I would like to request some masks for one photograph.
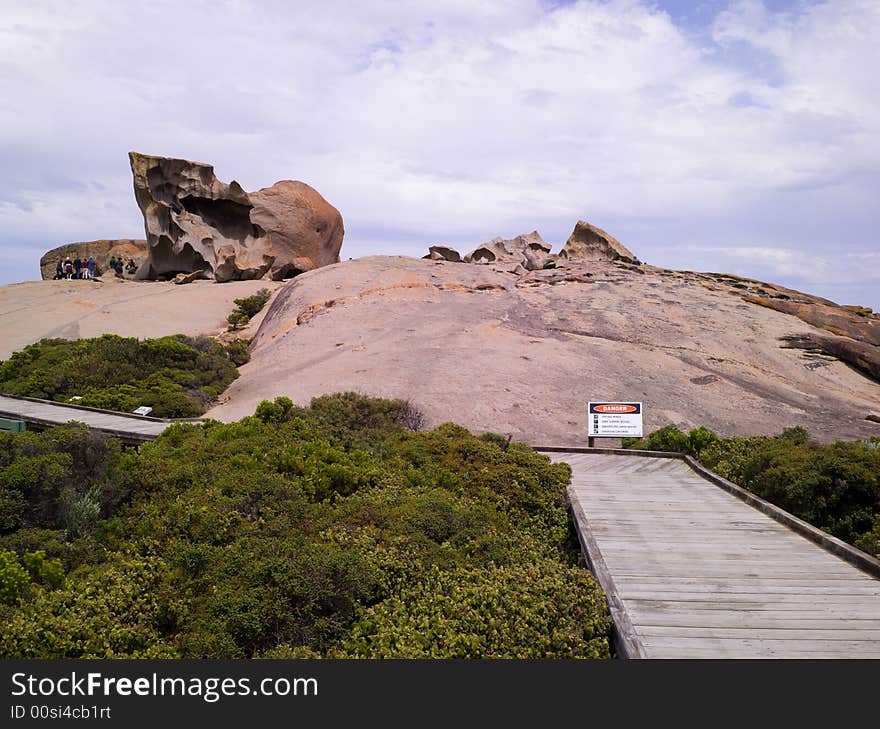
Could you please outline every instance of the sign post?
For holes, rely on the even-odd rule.
[[[588,447],[593,447],[595,438],[599,437],[618,438],[643,436],[642,402],[597,402],[589,401],[588,406]]]

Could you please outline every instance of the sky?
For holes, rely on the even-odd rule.
[[[613,234],[647,263],[674,268],[730,272],[797,288],[844,303],[880,307],[880,2],[876,0],[655,0],[482,0],[381,1],[289,0],[125,0],[0,0],[0,284],[39,278],[38,260],[46,250],[68,242],[106,238],[144,237],[143,220],[134,200],[128,150],[212,163],[219,178],[255,190],[285,178],[306,181],[341,211],[346,225],[342,259],[374,254],[423,255],[432,244],[450,244],[464,252],[497,235],[509,237],[536,229],[558,251],[580,218]]]

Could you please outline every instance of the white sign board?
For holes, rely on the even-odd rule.
[[[132,414],[136,414],[145,416],[152,412],[152,408],[147,406],[141,406],[134,410]]]
[[[590,402],[588,404],[588,437],[643,437],[642,402]]]

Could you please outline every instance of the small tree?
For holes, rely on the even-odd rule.
[[[270,298],[271,294],[268,289],[263,288],[259,290],[251,296],[233,300],[238,307],[226,317],[229,324],[228,331],[232,331],[242,328],[248,324],[251,318],[261,311]]]

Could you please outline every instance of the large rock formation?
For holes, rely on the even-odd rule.
[[[141,267],[138,278],[172,278],[178,274],[202,270],[218,281],[255,279],[267,276],[278,281],[338,261],[344,230],[341,214],[315,190],[305,183],[287,180],[249,194],[236,181],[226,184],[217,179],[211,165],[186,160],[152,156],[131,152],[130,157],[136,200],[144,216],[149,250],[147,265]]]
[[[226,421],[250,414],[262,399],[285,395],[304,405],[313,396],[350,389],[375,396],[408,398],[425,412],[428,426],[451,420],[478,430],[489,430],[537,444],[585,445],[587,408],[588,399],[643,400],[648,431],[670,423],[688,429],[702,424],[728,436],[775,432],[800,424],[821,440],[880,435],[880,426],[868,417],[880,414],[880,382],[871,378],[880,349],[861,328],[850,330],[862,339],[841,336],[789,314],[743,299],[756,296],[794,302],[823,301],[798,292],[727,275],[668,270],[605,260],[557,260],[557,269],[513,273],[511,263],[468,264],[377,255],[310,272],[280,287],[252,344],[252,358],[211,416]]]
[[[41,274],[43,279],[54,279],[57,263],[68,257],[72,260],[78,257],[85,262],[90,257],[95,258],[97,275],[101,275],[109,270],[109,262],[111,258],[122,258],[126,263],[133,259],[138,267],[149,257],[147,240],[139,239],[129,239],[103,240],[71,243],[63,245],[46,252],[40,259]]]
[[[625,246],[608,233],[580,219],[559,255],[562,258],[574,260],[601,261],[611,261],[620,260],[626,263],[633,263],[636,259],[635,255]]]

